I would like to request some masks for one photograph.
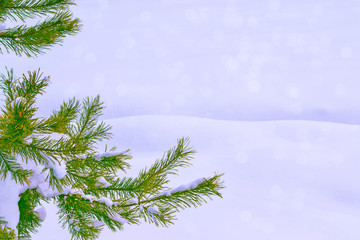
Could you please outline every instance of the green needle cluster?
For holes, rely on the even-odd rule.
[[[185,208],[196,207],[215,197],[222,197],[220,190],[224,188],[221,174],[200,178],[190,183],[173,188],[169,187],[169,176],[178,174],[179,169],[191,166],[195,152],[189,145],[189,138],[180,138],[174,148],[167,151],[149,167],[140,171],[136,177],[122,177],[130,167],[129,161],[131,157],[129,150],[117,152],[116,148],[106,149],[101,154],[97,151],[98,142],[111,139],[111,126],[99,120],[104,106],[99,97],[80,99],[72,98],[64,102],[47,117],[38,117],[36,104],[37,98],[45,93],[46,88],[50,83],[50,76],[45,76],[40,70],[28,72],[17,78],[12,69],[6,69],[6,73],[0,75],[0,88],[2,95],[0,105],[0,188],[6,184],[18,189],[7,193],[17,200],[6,204],[17,206],[13,215],[0,211],[0,239],[28,239],[40,228],[44,218],[43,203],[52,203],[58,207],[59,223],[71,233],[72,239],[90,240],[98,238],[104,227],[114,231],[123,229],[124,225],[145,222],[167,227],[175,222],[177,212]],[[35,57],[56,44],[60,44],[65,36],[76,34],[80,29],[79,19],[73,17],[68,7],[75,4],[72,0],[0,0],[0,53],[12,52],[19,56]],[[6,29],[6,21],[20,21],[24,24]],[[29,18],[33,19],[40,18],[39,23],[28,27],[25,22]],[[16,222],[12,228],[9,222],[15,216]]]
[[[0,0],[0,23],[4,26],[0,33],[0,54],[5,51],[9,53],[12,52],[19,56],[26,55],[24,56],[31,57],[44,53],[44,50],[48,50],[53,45],[62,43],[64,37],[70,35],[74,35],[80,31],[81,25],[79,19],[73,17],[68,7],[75,4],[72,0]],[[24,23],[14,27],[6,28],[5,23],[7,21],[19,21]],[[40,19],[34,26],[26,26],[25,21],[30,18],[31,19]]]

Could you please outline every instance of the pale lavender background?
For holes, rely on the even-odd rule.
[[[70,37],[65,40],[63,47],[57,47],[36,59],[19,58],[6,55],[2,55],[2,65],[13,66],[18,73],[40,67],[43,71],[52,76],[53,83],[48,92],[53,97],[42,101],[42,105],[49,111],[65,98],[75,95],[79,97],[100,94],[107,105],[105,118],[147,114],[189,115],[217,119],[242,120],[297,119],[358,123],[360,118],[358,104],[360,84],[358,73],[360,66],[359,48],[360,26],[360,3],[355,0],[340,1],[307,0],[295,1],[265,0],[198,0],[128,1],[91,0],[77,2],[79,6],[72,8],[76,15],[83,20],[84,30],[75,37]]]
[[[269,0],[145,0],[141,1],[83,0],[73,10],[84,23],[83,31],[75,37],[66,38],[63,47],[57,47],[36,59],[19,58],[11,55],[1,55],[1,65],[15,68],[17,74],[40,67],[53,78],[46,95],[39,99],[42,114],[48,113],[65,99],[73,96],[82,97],[100,94],[106,105],[104,119],[120,119],[110,121],[114,126],[115,137],[113,143],[124,148],[132,148],[135,156],[134,166],[138,168],[161,156],[162,151],[173,145],[177,137],[190,136],[199,152],[197,165],[185,172],[177,183],[186,182],[198,177],[210,175],[214,169],[226,173],[227,187],[224,200],[217,200],[201,208],[180,213],[178,223],[170,229],[157,229],[151,226],[127,227],[125,231],[116,234],[104,233],[103,239],[114,237],[133,239],[144,237],[182,239],[313,239],[358,239],[360,235],[358,226],[360,209],[358,178],[358,148],[360,113],[359,98],[360,82],[358,78],[360,66],[360,2],[353,0],[342,1],[334,0]],[[56,239],[63,237],[53,223],[47,222],[38,235],[39,239]],[[266,120],[292,120],[269,122],[243,122],[243,120],[257,121]],[[138,115],[171,115],[171,117],[157,116],[126,117]],[[212,121],[192,117],[228,120],[234,121]],[[322,121],[316,123],[297,120]],[[324,122],[337,122],[346,124],[332,124]],[[189,116],[184,118],[173,115]]]

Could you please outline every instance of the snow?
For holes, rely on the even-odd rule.
[[[31,189],[36,188],[42,183],[45,181],[46,177],[46,175],[40,171],[40,167],[36,167],[34,166],[29,169],[35,169],[35,170],[32,175],[28,179],[30,183],[29,185],[25,186],[24,187],[21,192],[27,191],[26,190],[27,188]]]
[[[192,189],[195,188],[205,180],[204,178],[199,178],[197,179],[192,182],[188,184],[188,189]]]
[[[90,195],[83,195],[85,196],[81,196],[86,199],[87,199],[91,202],[93,202],[96,198],[94,196]]]
[[[30,162],[26,163],[22,161],[21,157],[17,156],[17,160],[21,165],[25,169],[33,170],[33,174],[28,178],[30,184],[26,185],[16,184],[8,175],[4,181],[0,181],[0,215],[8,222],[7,226],[15,230],[18,222],[19,218],[18,202],[20,198],[19,195],[29,189],[37,188],[38,191],[44,193],[44,195],[51,195],[53,192],[49,190],[49,186],[44,186],[46,177],[46,171],[43,173],[41,173],[41,167],[36,165],[34,162]],[[41,219],[46,217],[45,209],[39,208],[39,213]]]
[[[0,22],[0,32],[1,32],[6,28],[6,24],[2,22]]]
[[[160,194],[160,195],[164,195],[169,196],[171,195],[171,191],[167,190],[169,191],[165,191]]]
[[[84,195],[84,194],[82,189],[70,189],[69,193],[75,195],[85,196]]]
[[[148,211],[151,213],[155,214],[159,213],[158,207],[156,206],[150,206],[152,207],[148,207],[147,210]]]
[[[58,166],[57,164],[50,161],[49,162],[46,166],[47,167],[52,169],[55,177],[58,179],[61,179],[65,177],[67,172],[66,169],[66,163],[62,160],[60,164]]]
[[[110,218],[122,224],[126,224],[127,222],[127,220],[123,218],[118,214],[114,214],[116,215],[109,215]]]
[[[31,144],[33,140],[32,136],[30,134],[28,137],[24,139],[25,143],[27,144]]]
[[[17,224],[19,220],[19,217],[18,202],[20,198],[19,195],[20,189],[21,191],[22,186],[17,184],[8,176],[5,180],[1,181],[0,182],[0,216],[4,217],[3,221],[4,220],[8,222],[6,226],[13,229],[16,229]]]
[[[104,197],[100,198],[98,201],[105,203],[107,206],[112,207],[114,203],[113,202],[111,199]]]
[[[132,198],[129,200],[129,204],[138,204],[138,199]]]
[[[223,191],[224,199],[215,199],[197,209],[186,210],[178,214],[176,225],[168,230],[162,229],[157,230],[144,224],[138,227],[128,226],[124,232],[114,234],[107,232],[102,234],[103,239],[121,235],[125,238],[138,238],[151,234],[152,238],[169,237],[180,240],[187,236],[181,229],[191,230],[193,238],[210,239],[224,238],[229,239],[304,239],[316,236],[325,239],[339,239],[345,231],[349,239],[355,239],[360,233],[355,227],[360,211],[356,204],[360,191],[356,185],[359,149],[355,147],[360,136],[360,128],[355,125],[338,124],[325,122],[295,121],[268,121],[256,122],[224,121],[178,116],[136,116],[107,121],[113,126],[115,144],[125,141],[134,154],[135,166],[139,168],[162,154],[163,150],[172,146],[176,138],[183,136],[190,136],[191,144],[197,151],[193,166],[179,173],[179,180],[175,176],[170,183],[184,188],[194,187],[202,181],[204,177],[211,177],[214,171],[225,172],[224,178],[226,187]],[[183,184],[186,179],[201,177],[187,184]],[[208,215],[221,221],[207,221]],[[137,174],[136,169],[132,169],[128,174]],[[190,225],[197,222],[196,229]],[[340,223],[346,221],[346,225]]]
[[[8,222],[7,226],[15,230],[18,222],[19,218],[18,202],[20,198],[18,195],[24,192],[28,189],[38,188],[45,180],[46,176],[45,177],[46,172],[41,174],[41,167],[37,166],[34,162],[30,162],[26,163],[22,161],[21,157],[17,156],[17,160],[21,165],[25,169],[33,170],[33,174],[28,178],[29,182],[29,185],[25,185],[23,186],[14,182],[9,175],[4,180],[0,181],[0,216],[4,217],[4,220]]]
[[[158,195],[164,195],[169,196],[173,193],[181,191],[189,190],[195,188],[206,179],[203,178],[199,178],[185,185],[181,185],[168,191],[165,191],[162,193]]]
[[[94,227],[100,227],[104,225],[104,223],[100,221],[94,221],[93,224]]]
[[[96,179],[100,184],[95,184],[98,186],[108,187],[112,185],[107,181],[106,180],[104,177],[100,177]]]
[[[110,120],[106,121],[113,126],[114,137],[112,143],[116,145],[126,142],[126,147],[132,149],[134,157],[133,168],[128,172],[129,176],[135,176],[140,169],[162,155],[163,151],[173,146],[180,136],[190,136],[191,144],[197,151],[192,166],[179,172],[179,177],[171,177],[170,186],[183,186],[184,189],[196,187],[205,177],[211,177],[215,171],[225,174],[224,178],[226,187],[222,192],[225,198],[221,199],[216,198],[199,208],[178,212],[175,226],[168,229],[159,229],[143,224],[139,226],[127,225],[125,231],[115,233],[105,230],[99,239],[107,239],[121,236],[125,238],[139,238],[150,235],[154,238],[170,238],[178,240],[188,237],[183,230],[191,231],[193,237],[212,240],[222,238],[231,239],[305,239],[314,237],[332,240],[342,238],[345,232],[347,239],[355,240],[360,233],[356,227],[360,214],[357,202],[360,190],[356,184],[358,177],[357,170],[359,166],[358,159],[360,149],[356,147],[360,134],[359,126],[324,122],[298,121],[270,121],[254,122],[214,120],[190,117],[168,116],[138,116]],[[67,238],[68,234],[58,226],[55,207],[47,205],[48,217],[39,233],[35,235],[37,240],[48,239],[48,232],[43,229],[53,229],[54,240]],[[111,203],[106,199],[99,200],[83,195],[79,195],[97,201],[101,201],[111,207]],[[209,216],[222,221],[208,221]],[[77,190],[63,190],[75,194]],[[144,206],[140,204],[139,209],[144,211]],[[185,184],[190,179],[197,179]],[[193,222],[197,223],[194,229]]]
[[[95,156],[95,160],[99,161],[103,159],[102,158],[106,157],[110,157],[117,156],[124,153],[125,152],[104,152],[106,153],[102,153]]]
[[[77,158],[84,159],[89,155],[86,154],[82,154],[80,155],[76,155]]]
[[[45,207],[42,206],[34,210],[38,213],[38,215],[41,221],[44,221],[45,220],[47,215]]]
[[[36,188],[39,193],[46,197],[53,197],[62,194],[76,194],[90,200],[91,202],[98,199],[88,195],[85,195],[81,189],[75,189],[65,188],[61,193],[56,189],[51,188],[47,179],[46,178],[48,171],[42,172],[42,167],[37,165],[33,161],[28,161],[28,163],[23,162],[19,156],[18,161],[24,169],[28,169],[33,170],[33,174],[28,178],[29,184],[24,186],[16,183],[8,176],[2,181],[0,181],[0,215],[9,223],[5,224],[12,229],[16,229],[19,218],[18,202],[20,198],[19,195],[27,190]],[[52,162],[50,162],[46,167],[52,168],[54,170],[54,174],[59,180],[65,176],[66,172],[65,164],[56,167]],[[38,214],[41,220],[44,221],[46,217],[46,210],[44,206],[41,206],[35,210]],[[102,198],[97,200],[111,207],[113,203],[109,198]],[[99,178],[98,181],[108,187],[109,183],[103,178]],[[46,154],[42,154],[49,159]]]
[[[164,191],[157,195],[156,197],[163,195],[169,196],[173,193],[182,191],[189,190],[195,188],[206,179],[202,178],[198,178],[190,183],[186,184],[179,185],[179,186],[169,190]]]
[[[171,190],[170,193],[178,192],[187,190],[188,188],[188,187],[184,185],[181,185]]]
[[[44,182],[40,183],[37,187],[37,191],[41,194],[46,197],[52,197],[56,196],[60,194],[57,190],[53,189],[50,187],[48,182]]]

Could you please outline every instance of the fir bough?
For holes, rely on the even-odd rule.
[[[74,98],[65,102],[47,118],[36,117],[36,98],[45,92],[45,88],[49,85],[49,78],[38,71],[30,72],[19,78],[15,77],[11,69],[7,74],[1,76],[0,83],[4,98],[0,119],[0,176],[3,181],[14,181],[22,187],[19,193],[19,221],[16,229],[6,228],[6,218],[0,218],[0,239],[29,238],[40,227],[44,217],[38,209],[44,201],[54,203],[58,208],[59,221],[71,234],[73,239],[96,239],[104,227],[114,231],[123,229],[124,224],[138,224],[144,221],[160,226],[170,226],[176,218],[175,213],[182,209],[198,206],[215,196],[221,197],[220,191],[223,187],[220,173],[208,178],[200,178],[189,184],[170,189],[168,175],[177,174],[179,169],[190,166],[195,152],[189,145],[189,139],[185,138],[179,139],[176,146],[168,151],[151,166],[140,171],[137,177],[118,177],[120,172],[126,172],[130,167],[128,161],[131,157],[129,151],[116,152],[114,148],[99,154],[95,148],[99,142],[110,138],[110,126],[98,120],[104,106],[99,97],[89,98],[79,101]]]
[[[70,35],[74,35],[80,31],[81,24],[78,18],[74,18],[68,6],[75,4],[72,0],[0,0],[0,54],[5,51],[9,53],[12,52],[19,56],[24,55],[28,57],[33,57],[43,53],[53,45],[62,43],[64,37]],[[33,19],[37,18],[41,19],[35,25],[31,26],[24,24],[13,27],[6,28],[5,21],[20,21],[25,23],[25,19]]]

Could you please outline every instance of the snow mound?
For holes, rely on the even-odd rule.
[[[216,198],[201,207],[183,211],[177,214],[177,220],[174,227],[166,229],[144,224],[139,226],[127,225],[124,231],[115,233],[105,230],[99,239],[108,239],[121,237],[125,239],[139,239],[151,236],[151,238],[181,240],[185,238],[214,240],[221,239],[235,240],[240,239],[270,239],[283,240],[320,239],[335,240],[345,238],[351,240],[359,239],[360,231],[357,226],[360,219],[360,189],[358,185],[358,175],[360,150],[359,146],[360,126],[322,122],[298,121],[272,121],[256,122],[222,121],[189,117],[167,116],[138,116],[107,120],[113,127],[114,137],[111,144],[120,148],[131,149],[133,154],[132,169],[127,172],[131,176],[135,176],[142,167],[151,165],[166,150],[174,146],[177,138],[185,136],[190,137],[192,146],[197,150],[192,166],[179,172],[179,176],[171,177],[169,187],[173,189],[195,179],[212,176],[215,171],[225,174],[224,179],[226,188],[222,191],[224,199]],[[49,239],[49,228],[53,240],[70,238],[67,232],[61,229],[57,223],[56,208],[47,206],[48,216],[42,228],[35,238],[41,240]],[[121,222],[126,222],[119,216],[111,216]],[[198,181],[185,186],[194,187]],[[139,210],[146,210],[143,205],[139,205]]]

